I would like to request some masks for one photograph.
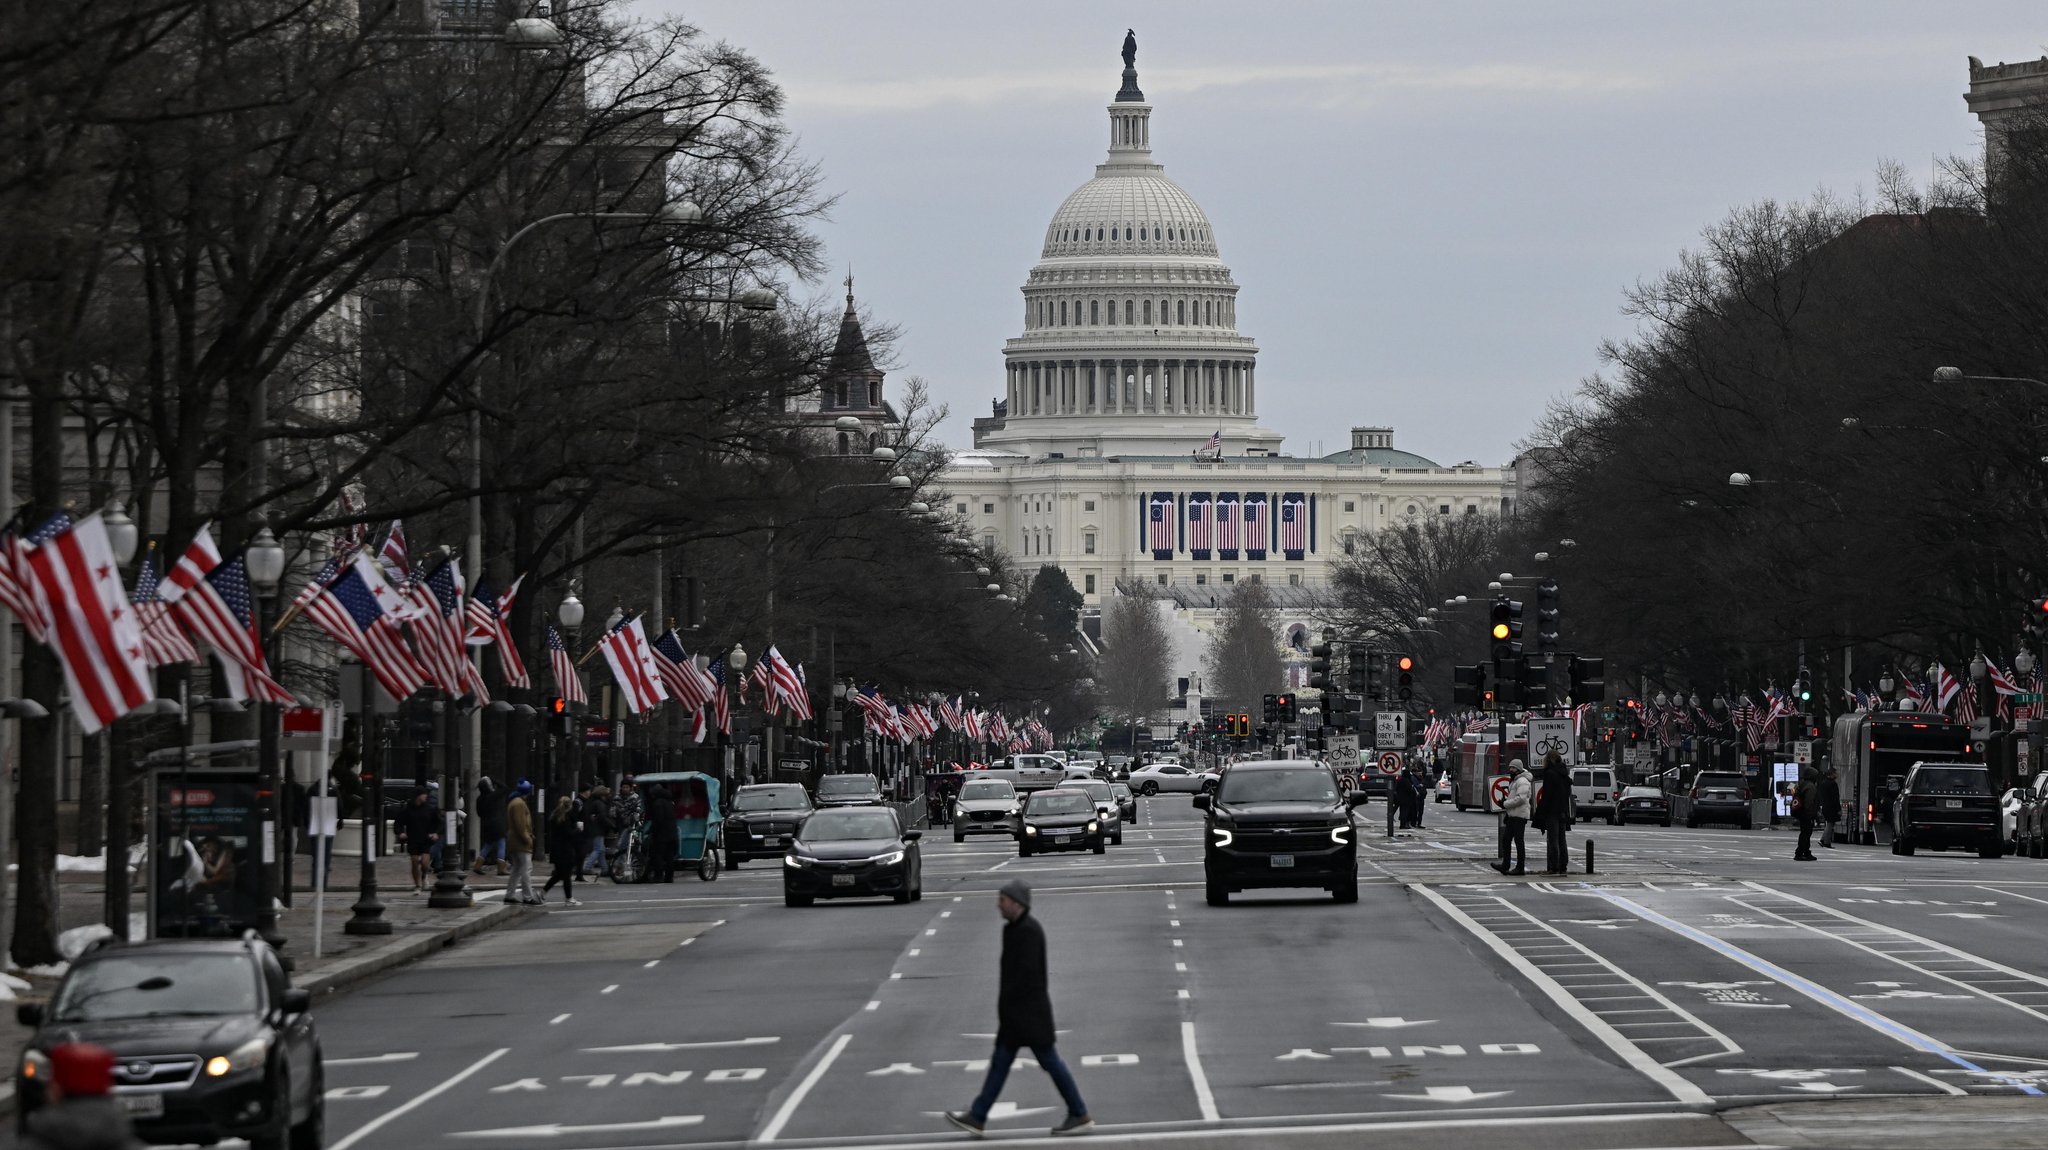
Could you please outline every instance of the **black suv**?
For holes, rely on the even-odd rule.
[[[1331,891],[1339,903],[1357,902],[1358,888],[1352,809],[1368,801],[1365,791],[1339,792],[1335,776],[1328,768],[1309,760],[1240,762],[1224,768],[1214,795],[1196,795],[1193,806],[1206,811],[1204,858],[1207,900],[1212,907],[1226,904],[1230,894],[1249,888],[1316,887]]]
[[[879,805],[885,801],[879,782],[874,776],[865,774],[834,774],[821,777],[816,786],[814,798],[818,808],[846,806]]]
[[[15,1075],[18,1122],[45,1103],[44,1084],[50,1072],[47,1051],[68,1042],[90,1042],[114,1052],[114,1100],[129,1114],[138,1136],[153,1143],[213,1143],[225,1138],[245,1139],[257,1150],[318,1150],[324,1138],[324,1078],[319,1041],[309,1012],[310,992],[292,987],[270,946],[253,938],[238,940],[171,939],[129,944],[106,943],[76,958],[47,1003],[19,1003],[19,1022],[34,1028]]]
[[[1988,768],[1977,764],[1920,762],[1913,766],[1893,804],[1892,849],[1893,854],[1911,855],[1922,845],[1937,849],[1973,846],[1984,859],[1997,858],[2003,853],[2002,810],[1991,788]]]
[[[743,786],[735,792],[731,812],[725,820],[722,835],[725,846],[725,866],[735,869],[746,859],[781,858],[797,834],[798,827],[814,808],[802,785],[790,783]]]

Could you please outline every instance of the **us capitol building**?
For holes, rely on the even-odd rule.
[[[964,533],[1013,554],[1026,572],[1048,562],[1062,567],[1093,608],[1114,588],[1176,600],[1184,610],[1220,604],[1237,581],[1263,581],[1283,610],[1312,608],[1336,561],[1368,533],[1429,515],[1501,514],[1512,510],[1512,475],[1473,463],[1444,466],[1394,447],[1391,427],[1353,426],[1348,450],[1313,459],[1284,454],[1279,434],[1258,425],[1258,344],[1237,328],[1237,287],[1204,210],[1152,158],[1149,105],[1138,85],[1134,41],[1126,39],[1122,88],[1109,106],[1108,159],[1059,206],[1045,232],[1041,255],[1023,287],[1023,333],[1005,342],[1005,395],[973,429],[973,449],[956,452],[937,481]]]

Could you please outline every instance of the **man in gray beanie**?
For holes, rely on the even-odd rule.
[[[947,1112],[946,1119],[956,1127],[978,1136],[983,1134],[987,1116],[1001,1092],[1019,1048],[1029,1048],[1039,1065],[1049,1074],[1069,1110],[1066,1119],[1050,1132],[1055,1135],[1077,1135],[1094,1125],[1071,1074],[1055,1048],[1056,1033],[1049,996],[1044,933],[1030,911],[1032,890],[1022,879],[1013,879],[1000,889],[997,906],[1007,924],[1004,930],[998,1005],[998,1031],[983,1088],[967,1112]]]

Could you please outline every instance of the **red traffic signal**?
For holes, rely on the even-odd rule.
[[[1402,672],[1411,672],[1414,668],[1414,660],[1411,656],[1403,655],[1397,659],[1397,669]]]
[[[555,696],[548,699],[547,708],[551,714],[563,714],[566,710],[566,701],[564,697],[560,696]]]

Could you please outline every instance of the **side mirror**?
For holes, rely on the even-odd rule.
[[[290,988],[285,991],[282,1001],[283,1012],[288,1015],[303,1014],[310,1010],[312,1002],[311,992],[303,988]]]
[[[1361,790],[1353,790],[1346,793],[1345,800],[1347,807],[1354,809],[1367,804],[1371,797],[1369,792]]]
[[[44,1004],[35,1002],[19,1002],[15,1012],[17,1020],[21,1025],[33,1027],[41,1024],[44,1018]]]
[[[1201,793],[1194,796],[1192,802],[1193,808],[1197,810],[1212,810],[1212,797],[1207,793]]]
[[[905,831],[902,837],[907,842],[915,842],[921,839],[923,831],[915,829]]]

